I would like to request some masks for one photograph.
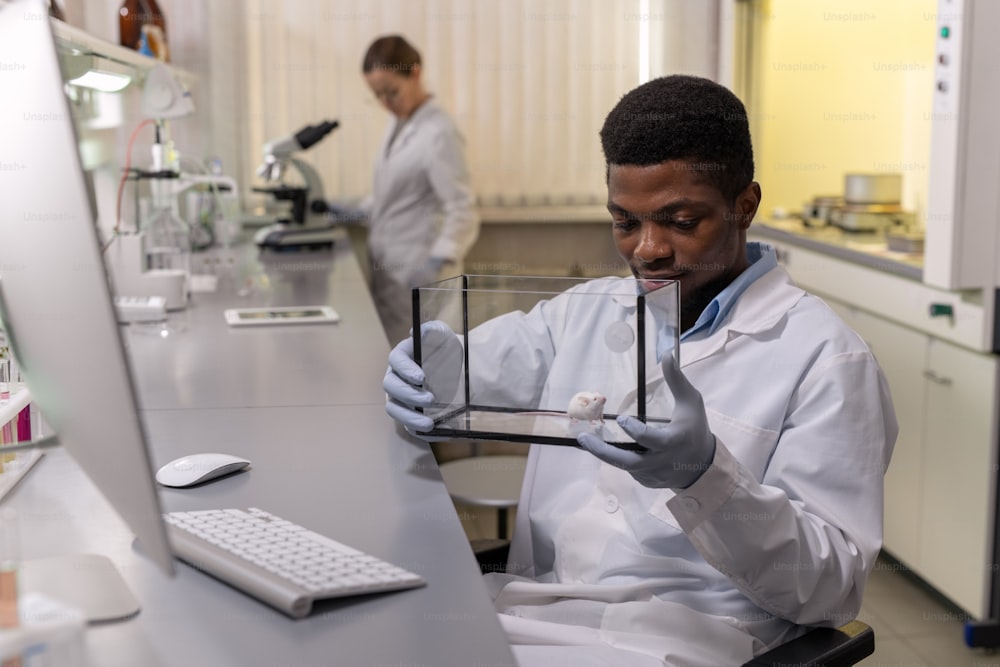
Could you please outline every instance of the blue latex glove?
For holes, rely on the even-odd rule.
[[[607,443],[592,433],[581,433],[577,439],[579,444],[603,461],[626,470],[642,485],[651,488],[685,488],[697,481],[713,460],[715,452],[715,437],[710,431],[702,397],[683,374],[673,356],[668,353],[661,363],[667,386],[675,398],[675,413],[668,424],[646,424],[631,416],[621,415],[616,420],[624,431],[646,450],[641,452],[625,450]]]
[[[388,359],[389,365],[383,380],[383,387],[387,394],[386,412],[394,419],[398,421],[412,434],[422,437],[421,433],[433,429],[433,419],[415,409],[431,407],[437,399],[452,400],[458,389],[464,357],[464,349],[458,337],[447,325],[440,321],[428,321],[421,326],[422,369],[414,360],[414,342],[412,336],[398,343],[390,352]]]

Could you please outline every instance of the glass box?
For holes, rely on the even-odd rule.
[[[636,443],[616,422],[617,415],[626,414],[648,423],[669,421],[673,401],[665,384],[660,364],[667,354],[678,359],[679,285],[676,281],[658,281],[616,277],[592,279],[519,276],[462,275],[412,289],[414,357],[425,373],[425,387],[435,395],[435,403],[423,411],[435,421],[431,436],[577,446],[577,434],[589,430],[615,446],[636,449]],[[579,401],[585,397],[594,399],[586,408]]]

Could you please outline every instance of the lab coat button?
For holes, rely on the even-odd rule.
[[[609,495],[606,499],[605,504],[605,508],[608,513],[614,513],[619,507],[619,501],[615,495]]]
[[[700,508],[700,504],[695,498],[689,497],[682,497],[680,501],[681,506],[685,511],[692,512],[697,512]]]

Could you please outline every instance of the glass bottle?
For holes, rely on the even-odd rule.
[[[178,269],[187,273],[190,269],[190,235],[188,226],[167,207],[159,207],[154,209],[144,230],[145,238],[145,251],[148,269]]]
[[[128,48],[138,50],[141,34],[142,26],[145,21],[144,17],[145,9],[141,0],[125,0],[119,9],[119,32],[120,44]]]
[[[172,197],[161,191],[166,188],[166,184],[153,180],[151,206],[142,229],[144,235],[143,240],[147,270],[163,269],[180,271],[189,277],[191,262],[191,235],[189,225],[177,215]]]
[[[58,20],[65,22],[66,20],[65,14],[60,6],[56,0],[49,0],[48,12],[49,16]]]

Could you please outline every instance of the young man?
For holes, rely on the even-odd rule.
[[[838,626],[852,619],[860,609],[865,584],[881,545],[883,477],[898,429],[884,376],[866,345],[821,301],[793,285],[768,246],[746,243],[746,233],[761,201],[761,188],[753,179],[752,149],[744,106],[730,91],[710,81],[684,75],[653,80],[628,93],[609,114],[600,135],[607,163],[608,203],[616,246],[638,280],[673,278],[681,285],[680,370],[669,353],[658,355],[673,404],[671,423],[646,425],[626,416],[618,422],[646,451],[634,452],[612,447],[590,433],[579,436],[580,449],[534,445],[530,453],[507,572],[486,577],[498,611],[522,664],[736,665],[801,633],[803,625]],[[509,376],[513,369],[547,387],[578,385],[605,351],[601,337],[549,326],[554,312],[567,321],[594,313],[577,313],[557,297],[525,315],[488,322],[490,344]],[[430,430],[430,419],[412,409],[432,401],[406,340],[393,350],[385,382],[389,413],[415,432]],[[623,397],[608,395],[609,407]]]

